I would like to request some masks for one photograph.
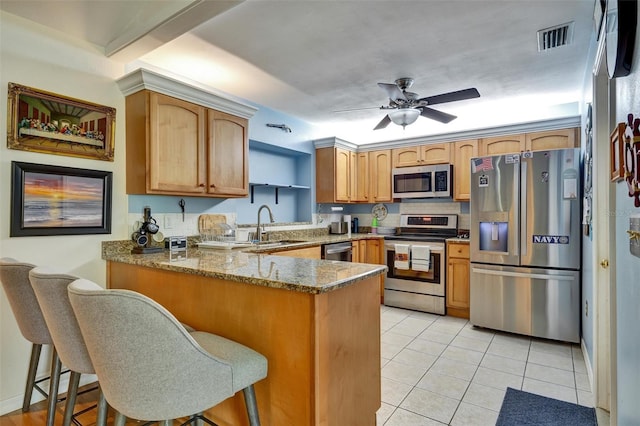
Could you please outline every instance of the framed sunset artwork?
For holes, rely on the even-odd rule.
[[[102,234],[111,233],[112,172],[39,164],[19,162],[13,161],[12,166],[11,216],[10,237],[59,235]]]

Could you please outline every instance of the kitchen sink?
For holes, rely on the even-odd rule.
[[[279,240],[277,241],[264,241],[256,243],[255,242],[255,247],[260,248],[280,247],[281,246],[308,242],[304,240]]]

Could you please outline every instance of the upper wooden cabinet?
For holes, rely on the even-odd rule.
[[[365,202],[369,201],[370,195],[370,181],[371,177],[369,170],[369,155],[365,152],[359,152],[357,153],[351,153],[353,160],[351,164],[352,165],[351,170],[352,179],[351,186],[352,187],[351,194],[352,194],[351,201],[354,202]]]
[[[330,203],[375,202],[391,201],[391,150],[386,150],[367,152],[355,152],[337,147],[316,148],[316,203]]]
[[[116,81],[126,100],[126,191],[130,194],[157,194],[214,197],[239,197],[248,195],[248,120],[258,110],[254,107],[231,100],[146,69],[137,69]]]
[[[246,196],[248,192],[247,136],[248,120],[212,110],[196,104],[147,90],[142,90],[126,97],[127,194],[157,194],[203,196]]]
[[[372,151],[368,153],[369,161],[368,159],[369,169],[367,174],[369,178],[369,197],[367,201],[372,203],[387,202],[393,201],[392,194],[392,184],[391,171],[392,167],[391,150],[380,150],[376,151]]]
[[[450,163],[450,143],[440,143],[438,144],[432,144],[409,147],[392,149],[392,163],[393,167],[403,167]]]
[[[340,202],[345,203],[350,202],[352,189],[351,180],[351,172],[352,164],[355,164],[355,159],[352,152],[341,148],[333,147],[316,149],[316,202],[321,203],[329,203]]]
[[[495,137],[485,138],[480,139],[478,154],[480,156],[488,156],[520,152],[525,150],[525,134],[520,134],[518,135],[511,135]]]
[[[221,112],[208,109],[208,138],[207,142],[208,152],[208,193],[212,194],[234,196],[246,196],[248,192],[248,178],[249,174],[248,165],[248,120]]]
[[[574,128],[564,129],[551,131],[535,132],[523,134],[486,138],[480,139],[478,156],[486,156],[497,155],[527,151],[536,151],[553,149],[570,148],[578,147],[580,143],[578,135],[578,129]]]
[[[459,201],[466,201],[470,200],[471,174],[470,159],[478,156],[478,139],[472,139],[474,140],[457,141],[453,143],[453,170],[454,174],[453,185],[454,189],[453,196],[454,200]]]
[[[536,151],[554,149],[579,147],[578,129],[574,128],[566,129],[550,131],[531,133],[526,133],[525,144],[526,150]]]

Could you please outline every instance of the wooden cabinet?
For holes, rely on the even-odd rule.
[[[391,150],[384,150],[369,152],[355,152],[337,147],[316,148],[316,203],[330,203],[375,202],[392,201],[391,180]]]
[[[383,256],[383,238],[374,238],[370,239],[352,240],[352,262],[376,264],[385,264]]]
[[[385,264],[383,256],[383,239],[366,239],[366,263],[375,264]]]
[[[126,110],[127,194],[160,194],[216,197],[221,196],[229,197],[246,196],[248,192],[247,136],[248,120],[223,113],[172,97],[146,90],[142,90],[126,97]]]
[[[470,286],[470,275],[469,246],[469,242],[447,242],[447,274],[446,297],[447,315],[465,318],[469,318]]]
[[[317,259],[321,259],[321,246],[314,246],[310,247],[307,247],[274,252],[268,253],[273,255],[293,257],[298,258]]]
[[[329,203],[340,202],[345,203],[350,202],[352,189],[351,184],[351,168],[355,161],[351,151],[334,147],[316,149],[316,202],[321,203]]]
[[[453,143],[453,152],[452,156],[453,160],[453,164],[454,180],[453,178],[454,193],[453,197],[455,201],[466,201],[470,200],[471,179],[471,174],[470,159],[478,156],[478,139],[473,140],[457,141]]]
[[[248,195],[248,149],[247,120],[232,115],[209,109],[207,112],[208,116],[208,162],[208,193],[217,195],[244,196]]]
[[[526,134],[525,141],[526,150],[536,151],[554,149],[579,147],[578,129],[574,128],[569,129],[565,129],[550,131],[531,133]]]
[[[489,156],[510,153],[517,153],[525,150],[525,134],[521,134],[519,135],[512,135],[484,138],[480,139],[478,152],[479,156]]]
[[[450,143],[440,143],[438,144],[432,144],[409,147],[392,149],[392,161],[393,167],[404,167],[425,165],[450,163]]]
[[[366,240],[352,240],[352,262],[359,263],[366,263]]]
[[[494,137],[480,139],[478,156],[486,156],[512,153],[516,153],[524,151],[536,151],[553,149],[570,148],[579,147],[578,129],[574,128],[558,130],[528,133],[524,134]]]
[[[392,182],[391,171],[392,167],[391,150],[380,150],[376,151],[372,151],[368,153],[368,173],[366,173],[369,179],[369,197],[366,201],[371,203],[388,202],[393,201],[392,194]]]
[[[351,201],[356,202],[365,202],[369,201],[370,193],[370,180],[371,176],[369,172],[369,155],[365,152],[360,152],[356,153],[351,153],[353,158],[351,170],[352,175],[352,194]]]

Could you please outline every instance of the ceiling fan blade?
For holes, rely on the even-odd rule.
[[[396,84],[380,83],[378,83],[378,86],[384,90],[387,94],[389,98],[389,99],[393,100],[400,99],[407,100],[407,99],[403,93],[398,87]]]
[[[422,107],[421,116],[432,119],[446,124],[458,117],[456,116],[426,107]]]
[[[469,99],[481,97],[476,88],[467,89],[451,92],[419,99],[418,102],[422,102],[423,101],[430,105],[438,104]]]
[[[388,126],[391,122],[391,120],[388,115],[384,115],[386,116],[375,126],[373,130],[377,130],[382,129]]]
[[[380,107],[366,107],[362,108],[355,108],[338,110],[331,111],[334,113],[341,113],[350,112],[367,110],[374,109],[380,109]]]

